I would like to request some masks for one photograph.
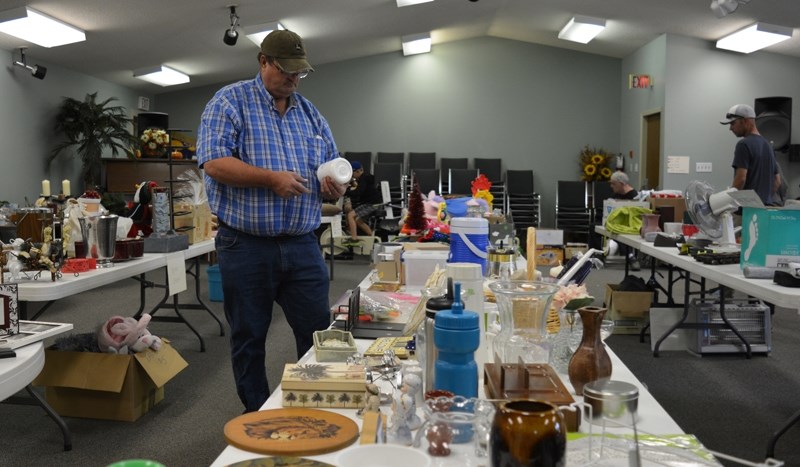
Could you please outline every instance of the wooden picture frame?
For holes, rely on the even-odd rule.
[[[19,332],[18,290],[17,284],[13,283],[0,283],[0,304],[2,308],[0,311],[0,336],[5,335],[13,335]]]
[[[0,348],[16,349],[74,329],[72,323],[61,323],[34,321],[18,320],[18,333],[0,336]]]

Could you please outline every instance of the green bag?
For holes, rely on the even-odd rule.
[[[641,228],[643,224],[642,219],[642,214],[651,214],[653,211],[647,208],[634,206],[628,207],[619,207],[613,210],[607,218],[605,227],[610,232],[617,234],[639,234]]]

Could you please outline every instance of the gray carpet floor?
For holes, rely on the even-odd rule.
[[[204,311],[186,311],[186,316],[200,332],[206,342],[206,352],[200,352],[198,339],[184,324],[152,322],[149,330],[157,335],[168,338],[190,365],[166,385],[165,400],[137,421],[133,423],[73,418],[65,418],[73,437],[73,451],[63,452],[61,432],[39,407],[0,404],[0,438],[3,442],[0,466],[104,466],[121,459],[140,458],[154,459],[168,466],[208,466],[226,446],[222,433],[223,424],[241,413],[242,407],[235,393],[230,365],[227,337],[220,337],[218,324]],[[711,449],[752,460],[762,460],[768,438],[788,417],[800,408],[796,395],[800,386],[800,318],[795,311],[779,309],[773,319],[773,350],[769,356],[758,355],[749,360],[739,355],[715,355],[698,357],[683,351],[662,352],[659,358],[652,357],[649,343],[640,343],[637,336],[613,335],[607,342],[686,432],[693,433]],[[38,320],[74,323],[76,333],[92,331],[113,314],[132,315],[138,308],[139,282],[127,280],[59,301]],[[270,345],[266,364],[270,381],[277,385],[285,363],[295,361],[293,339],[282,313],[277,308],[268,340]],[[369,271],[368,257],[357,256],[355,260],[337,262],[330,292],[332,302],[360,281]],[[592,294],[602,300],[606,282],[620,282],[624,273],[621,265],[609,262],[606,268],[592,272],[587,282]],[[800,427],[793,427],[779,442],[775,456],[790,465],[800,466]],[[201,294],[216,315],[224,320],[221,302],[209,302],[205,266],[201,265]],[[155,305],[164,293],[159,289],[147,289],[147,307]],[[193,295],[186,291],[180,295],[181,302],[191,303]],[[147,277],[158,281],[164,275],[152,274]],[[168,316],[170,311],[161,309],[157,315]]]

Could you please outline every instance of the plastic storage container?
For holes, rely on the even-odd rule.
[[[222,302],[224,297],[223,295],[219,265],[208,266],[207,271],[209,286],[209,298],[211,301]]]

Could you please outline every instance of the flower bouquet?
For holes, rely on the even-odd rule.
[[[594,148],[587,145],[581,152],[579,158],[579,165],[581,172],[581,179],[585,181],[605,181],[609,180],[612,173],[610,166],[613,156],[603,149]]]
[[[144,130],[140,138],[142,145],[142,153],[148,157],[164,157],[166,149],[169,144],[169,135],[165,130],[152,128],[149,128]]]

